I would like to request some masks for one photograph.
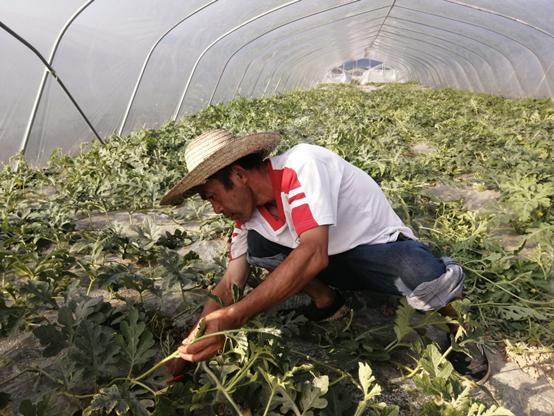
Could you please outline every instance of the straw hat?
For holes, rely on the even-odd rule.
[[[160,205],[178,205],[186,198],[197,192],[196,187],[205,183],[210,176],[248,154],[261,152],[266,156],[277,146],[280,140],[280,134],[271,132],[259,133],[238,137],[225,130],[212,130],[202,134],[190,142],[185,149],[185,158],[188,174],[167,193],[160,201]]]

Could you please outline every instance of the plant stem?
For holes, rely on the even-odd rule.
[[[33,371],[37,372],[42,375],[43,375],[50,380],[58,384],[63,385],[64,385],[64,382],[62,380],[58,379],[51,375],[46,371],[40,368],[36,367],[27,367],[29,371]]]
[[[1,382],[0,381],[0,386],[6,384],[27,372],[32,371],[33,371],[32,369],[28,368],[6,379]]]
[[[229,402],[236,412],[238,416],[242,416],[242,412],[241,410],[231,397],[227,391],[221,384],[218,379],[209,368],[206,364],[205,362],[201,362],[201,367],[214,382],[216,385],[219,391],[221,391]]]
[[[87,399],[92,398],[96,395],[94,394],[85,394],[81,395],[75,394],[65,391],[61,392],[64,396],[76,399]]]
[[[240,381],[244,373],[246,373],[254,363],[257,359],[260,353],[256,353],[249,361],[247,365],[237,372],[231,381],[227,386],[229,390],[232,390],[236,384]]]
[[[132,383],[140,386],[144,388],[150,392],[154,397],[157,395],[157,392],[155,391],[145,384],[139,381],[133,380],[131,380]]]
[[[145,372],[131,380],[131,382],[136,382],[143,379],[147,377],[154,372],[159,368],[169,361],[175,358],[179,358],[179,353],[180,352],[176,351],[170,355],[160,361],[155,365]]]
[[[89,283],[86,294],[88,297],[92,288],[93,282],[94,284],[95,279],[89,277],[90,282]]]
[[[240,329],[221,331],[211,333],[197,337],[193,342],[193,343],[210,337],[222,335],[226,335],[240,332],[241,331],[253,332],[262,333],[268,333],[268,330],[258,329],[245,329]],[[170,355],[163,359],[151,368],[145,372],[130,381],[138,381],[143,379],[147,377],[154,372],[163,365],[172,359],[179,357],[179,352],[175,351]]]
[[[501,290],[505,292],[519,300],[525,303],[539,305],[552,305],[552,301],[536,301],[524,299],[510,291],[506,289],[499,284],[486,277],[482,274],[476,270],[471,268],[467,267],[464,266],[464,268],[471,271],[477,275],[495,286]]]
[[[269,399],[266,406],[264,410],[264,412],[262,416],[266,416],[268,414],[270,406],[272,402],[273,398],[275,394],[275,389],[273,388],[272,387]]]
[[[312,357],[301,352],[291,349],[287,350],[292,353],[303,357],[322,367],[332,370],[337,373],[342,377],[347,378],[352,382],[356,384],[357,384],[356,380],[348,373],[344,371],[317,360]]]
[[[360,341],[365,335],[370,334],[374,332],[377,332],[383,329],[389,328],[393,325],[391,324],[388,324],[384,325],[372,328],[363,332],[359,335],[356,337],[356,341]]]

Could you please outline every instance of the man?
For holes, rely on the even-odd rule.
[[[264,159],[279,143],[280,137],[275,133],[261,133],[237,138],[225,130],[213,130],[200,135],[187,146],[185,158],[189,173],[162,199],[161,204],[179,204],[187,197],[196,193],[211,203],[215,212],[236,221],[231,241],[229,262],[225,274],[212,293],[223,300],[224,308],[211,299],[205,304],[201,317],[205,320],[207,333],[239,328],[255,316],[301,291],[307,293],[313,302],[303,311],[310,320],[334,319],[344,313],[344,299],[334,288],[351,290],[367,289],[406,297],[409,304],[418,310],[440,310],[444,315],[455,316],[449,303],[461,296],[464,276],[460,267],[448,258],[437,259],[400,220],[375,181],[367,174],[330,151],[319,146],[300,144],[280,155]],[[191,344],[196,328],[179,349],[182,360],[195,362],[210,358],[223,348],[224,337],[210,337]],[[485,355],[477,354],[474,360],[461,353],[452,353],[450,357],[457,370],[480,382],[487,378],[489,370]],[[271,271],[264,281],[237,303],[232,303],[232,285],[245,286],[251,264]],[[177,374],[184,362],[173,362],[173,372]]]

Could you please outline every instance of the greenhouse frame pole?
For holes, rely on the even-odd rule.
[[[208,105],[211,105],[226,69],[229,63],[235,55],[246,47],[262,37],[272,32],[290,24],[327,12],[356,3],[363,0],[354,0],[347,3],[335,6],[316,12],[291,20],[285,23],[279,25],[255,37],[243,45],[234,52],[227,60],[222,70],[215,86],[212,92]]]
[[[417,13],[432,16],[440,19],[452,21],[481,29],[488,32],[494,33],[501,37],[503,37],[519,45],[524,49],[530,52],[535,57],[543,72],[545,75],[553,64],[549,63],[547,68],[539,55],[532,49],[517,39],[504,33],[502,33],[485,26],[457,18],[439,15],[431,12],[414,9],[404,6],[396,6],[399,8],[411,11]],[[542,30],[519,20],[502,15],[500,17],[515,21],[538,31],[542,33]],[[550,37],[554,37],[553,35],[547,32],[546,34]],[[547,84],[551,90],[550,83]],[[508,59],[507,55],[504,56]]]
[[[478,6],[466,3],[460,1],[450,0],[442,0],[445,2],[457,5],[463,7],[471,8],[480,12],[487,13],[513,21],[529,27],[535,30],[552,38],[554,38],[554,34],[551,33],[541,28],[531,24],[521,19],[488,9]]]
[[[427,44],[431,45],[439,50],[441,49],[445,50],[447,54],[452,54],[459,57],[461,60],[466,61],[470,68],[474,71],[476,75],[475,79],[477,82],[478,87],[480,87],[482,91],[487,91],[483,85],[479,76],[479,72],[475,66],[472,61],[460,54],[449,49],[444,46],[425,40],[419,39],[412,36],[408,36],[401,34],[384,31],[380,31],[386,35],[381,35],[382,38],[387,39],[396,40],[395,37],[405,38],[412,40],[416,40],[420,43]],[[467,90],[471,90],[472,83],[468,76],[468,72],[462,67],[460,62],[456,61],[452,61],[461,69],[462,74],[466,80],[468,86]],[[475,54],[481,58],[476,52]]]
[[[298,3],[303,0],[293,0],[284,4],[271,9],[267,11],[257,15],[234,27],[226,32],[222,35],[217,38],[204,49],[197,59],[190,73],[184,89],[172,119],[174,121],[177,119],[187,92],[191,82],[193,76],[200,62],[203,57],[213,46],[226,37],[232,33],[247,25],[248,24],[274,12],[294,4]]]
[[[402,59],[407,57],[405,54],[404,56],[398,57],[396,61],[393,60],[395,66],[404,68],[401,70],[408,74],[411,71],[409,70],[410,66]],[[337,51],[333,50],[323,54],[318,55],[321,57],[326,57],[330,55],[331,53],[335,53]],[[298,58],[297,61],[304,60],[310,55],[311,55],[313,51]],[[361,46],[359,47],[362,48],[362,53],[365,47]],[[426,63],[421,65],[426,66]],[[330,69],[326,69],[327,72]],[[287,81],[288,83],[288,77],[287,79],[286,83]],[[341,61],[344,62],[344,60]]]
[[[64,92],[76,108],[92,131],[98,140],[103,144],[105,143],[95,129],[80,107],[57,74],[53,67],[45,59],[36,48],[34,48],[31,44],[2,22],[0,20],[0,27],[18,40],[31,50],[41,61],[46,67],[52,76],[58,83]],[[23,152],[24,153],[26,149],[27,142],[25,142]]]
[[[144,61],[140,72],[134,88],[132,92],[131,97],[125,111],[124,115],[117,133],[120,137],[122,133],[128,118],[129,113],[132,106],[136,97],[137,92],[143,77],[144,73],[152,55],[154,51],[162,40],[172,31],[184,22],[199,12],[217,2],[219,0],[213,0],[196,9],[174,25],[163,34],[153,45],[149,51]]]
[[[274,77],[278,70],[283,66],[288,66],[291,59],[297,62],[313,54],[326,49],[329,45],[329,43],[324,44],[326,45],[311,50],[307,52],[303,55],[297,58],[295,57],[290,59],[286,61],[281,61],[279,65],[273,71],[270,79]],[[345,41],[359,40],[359,35],[363,36],[361,40],[365,40],[372,36],[367,33],[353,34],[349,37],[338,40],[336,41],[341,43]],[[342,44],[332,43],[331,45],[338,49],[333,49],[333,52],[340,51],[338,48],[342,48]],[[297,81],[294,88],[298,88],[298,85],[303,85],[303,81],[307,76],[305,74],[301,81]],[[254,93],[257,86],[257,81],[251,91],[252,95]],[[291,75],[291,73],[285,82],[286,85],[288,83]],[[360,22],[360,24],[364,24],[367,22]]]
[[[426,62],[421,60],[420,56],[416,57],[411,55],[407,53],[405,53],[396,59],[400,61],[405,60],[405,58],[409,58],[414,61],[419,63],[423,67],[427,67],[429,68],[427,72],[428,74],[431,72],[436,72],[433,66],[429,66]],[[298,58],[293,58],[297,60],[302,60],[311,55],[315,52],[317,52],[323,49],[323,50],[327,47],[323,47],[316,50],[313,50],[305,54]],[[292,74],[289,74],[285,82],[285,89],[288,89],[288,85]],[[440,75],[437,73],[434,75],[438,78],[433,82],[438,83],[440,79]],[[435,78],[431,73],[431,78],[433,79]],[[283,63],[280,65],[282,66],[285,64]],[[410,68],[409,64],[407,67]],[[332,52],[335,53],[335,51]],[[366,35],[367,38],[367,34]]]
[[[355,18],[362,15],[380,10],[389,7],[385,6],[376,9],[361,11],[362,12],[357,11],[356,13],[351,15],[338,18],[329,22],[326,22],[298,32],[291,36],[296,36],[310,31],[319,29],[324,26],[329,25],[336,24],[341,21]],[[373,18],[366,21],[359,22],[358,24],[366,24],[376,20],[380,20],[384,17],[376,17],[378,18]],[[256,87],[261,75],[261,71],[251,91],[252,94]],[[371,29],[380,26],[380,24],[369,27]],[[272,72],[271,79],[277,71],[276,69]],[[257,57],[250,62],[252,62],[260,57]],[[367,36],[367,31],[363,35]],[[316,50],[320,50],[320,48]]]
[[[324,26],[329,25],[335,24],[343,20],[346,20],[366,14],[374,12],[389,7],[387,6],[369,10],[361,11],[357,11],[352,15],[340,17],[334,20],[317,25],[304,30],[299,31],[295,33],[291,36],[296,36],[309,31],[319,29]],[[373,18],[368,20],[363,23],[368,23],[372,21],[382,19],[382,17]],[[243,76],[237,87],[237,91],[241,86],[243,79],[244,81],[244,76]],[[259,58],[254,58],[247,67],[249,68],[251,63]]]
[[[234,96],[235,97],[238,95],[240,86],[246,75],[253,61],[253,60],[248,63],[248,64],[242,75],[241,79],[237,85],[235,89]]]
[[[41,100],[49,71],[48,67],[44,69],[41,81],[26,128],[19,150],[24,156],[25,154],[27,146]],[[55,57],[57,50],[62,39],[69,27],[76,19],[89,5],[96,0],[89,0],[78,9],[66,22],[59,33],[53,45],[47,62],[51,65]]]
[[[521,92],[524,93],[524,89],[519,76],[518,72],[515,70],[515,66],[509,56],[505,54],[500,50],[488,43],[479,39],[460,33],[445,29],[440,26],[436,26],[419,22],[413,20],[402,18],[397,17],[393,17],[393,19],[403,22],[407,22],[414,25],[426,27],[439,31],[448,33],[458,37],[464,38],[484,46],[498,53],[502,58],[506,60],[511,67]],[[504,36],[504,35],[493,30],[489,29],[490,32],[494,33],[499,36]],[[512,40],[516,43],[520,44],[520,46],[525,47],[515,40]],[[488,65],[493,69],[492,65],[487,61]],[[465,23],[464,21],[459,23]],[[535,54],[531,51],[535,56]]]

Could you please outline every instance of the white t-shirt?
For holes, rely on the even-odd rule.
[[[369,175],[332,152],[322,147],[306,144],[300,144],[279,155],[270,158],[268,168],[272,182],[279,218],[274,218],[265,207],[258,207],[251,218],[245,223],[237,222],[231,238],[230,257],[237,258],[247,252],[247,230],[254,230],[270,241],[293,249],[299,245],[299,237],[304,231],[323,225],[329,225],[329,236],[328,255],[341,253],[363,244],[377,244],[395,241],[400,233],[412,239],[416,239],[411,229],[406,227],[394,211],[379,186]]]

